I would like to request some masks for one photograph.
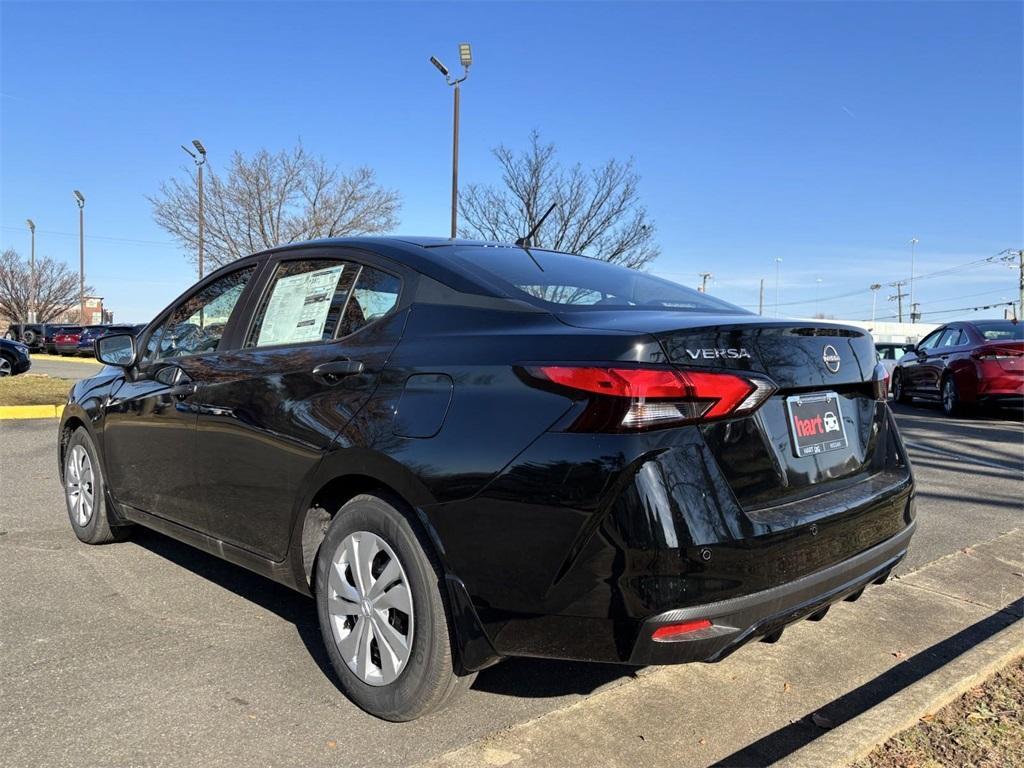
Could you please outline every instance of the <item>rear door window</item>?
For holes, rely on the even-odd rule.
[[[300,344],[317,343],[334,338],[359,270],[358,265],[338,260],[317,259],[313,260],[285,261],[279,264],[253,322],[245,346],[249,348]]]
[[[346,306],[338,336],[345,337],[388,314],[397,304],[402,283],[398,277],[371,267],[363,266],[360,270],[351,298]]]

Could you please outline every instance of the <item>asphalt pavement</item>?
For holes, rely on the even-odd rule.
[[[321,646],[312,600],[153,532],[141,531],[129,542],[101,547],[82,546],[70,531],[56,474],[54,421],[0,422],[0,738],[4,765],[283,765],[406,766],[435,759],[506,729],[601,695],[608,702],[635,700],[645,678],[624,667],[513,659],[480,674],[472,689],[445,711],[398,726],[373,719],[350,704],[337,689]],[[918,478],[920,528],[901,573],[907,574],[946,555],[968,551],[1022,526],[1024,428],[1017,415],[949,420],[933,407],[895,407]],[[778,727],[766,717],[767,702],[750,695],[783,670],[807,668],[808,678],[792,695],[845,696],[865,685],[866,670],[833,665],[816,689],[810,660],[857,637],[856,611],[861,605],[891,606],[886,621],[927,624],[930,606],[904,612],[889,585],[871,589],[858,604],[838,607],[823,623],[798,625],[777,645],[751,644],[720,664],[673,668],[673,686],[692,687],[695,700],[736,745],[755,745]],[[713,760],[697,751],[679,757],[678,765],[705,765]],[[490,764],[502,764],[501,750],[484,755]],[[690,714],[680,716],[679,728],[691,728]],[[957,608],[984,616],[989,607]]]
[[[57,378],[78,379],[95,374],[102,366],[95,358],[79,357],[61,357],[46,355],[32,355],[32,365],[29,372],[36,374],[43,374]]]

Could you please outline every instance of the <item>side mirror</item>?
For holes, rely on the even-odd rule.
[[[111,334],[99,338],[95,342],[95,357],[104,364],[127,368],[134,364],[136,355],[135,337],[130,334]]]

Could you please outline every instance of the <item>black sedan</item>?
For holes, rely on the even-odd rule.
[[[5,377],[23,373],[29,370],[31,366],[31,355],[29,347],[23,343],[5,338],[0,338],[0,377]]]
[[[508,245],[445,240],[360,238],[295,244],[242,259],[208,276],[165,309],[140,335],[108,335],[96,343],[103,372],[76,385],[60,422],[59,460],[71,524],[80,540],[97,544],[125,537],[135,523],[150,527],[315,597],[323,640],[342,689],[357,705],[382,718],[405,721],[437,708],[485,667],[511,655],[643,664],[720,660],[753,638],[773,640],[794,620],[822,618],[830,605],[883,580],[904,556],[915,525],[913,474],[886,401],[886,377],[866,332],[828,323],[769,321],[714,298],[643,273],[574,255]]]

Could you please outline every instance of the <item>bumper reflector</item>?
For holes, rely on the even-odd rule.
[[[681,623],[668,625],[660,627],[653,632],[652,637],[653,641],[668,641],[678,639],[683,635],[701,630],[710,628],[713,624],[708,620],[702,619]]]

